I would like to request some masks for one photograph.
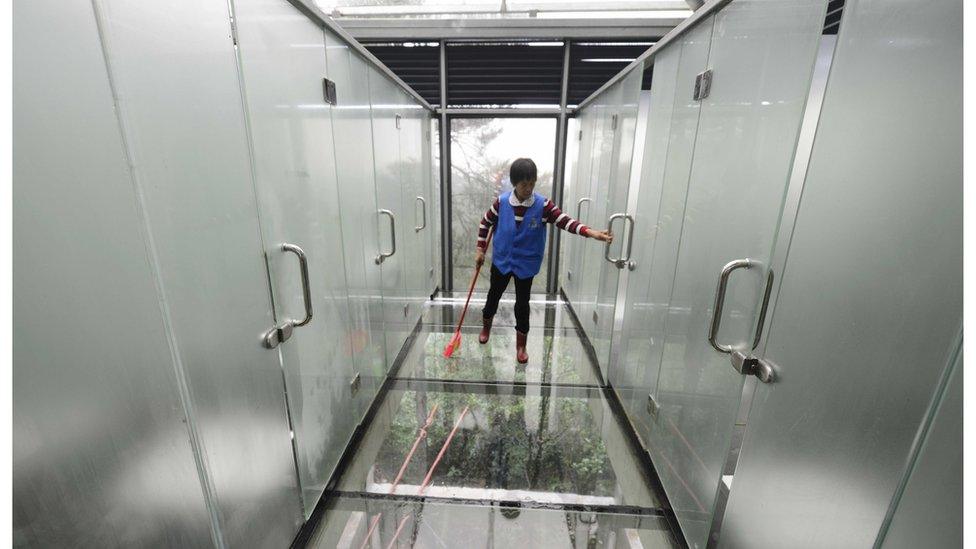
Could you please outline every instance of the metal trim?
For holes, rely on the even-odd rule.
[[[427,227],[427,204],[425,199],[421,196],[417,196],[415,199],[415,208],[416,206],[416,202],[420,202],[422,206],[421,208],[423,221],[422,225],[414,227],[415,232],[419,232]]]
[[[682,21],[681,17],[650,19],[619,18],[605,19],[543,19],[537,18],[511,19],[463,19],[455,18],[435,19],[371,18],[367,19],[341,17],[335,20],[357,39],[370,40],[394,40],[409,36],[413,40],[424,40],[435,41],[445,39],[483,40],[492,39],[560,39],[564,38],[579,39],[601,39],[611,36],[618,38],[653,38],[663,36]]]
[[[567,106],[569,86],[569,71],[571,60],[571,47],[570,42],[567,38],[564,43],[563,67],[561,81],[560,106],[560,112],[557,124],[554,176],[552,198],[555,204],[562,204],[564,196],[566,156],[568,137],[568,125]],[[559,274],[558,269],[561,244],[561,231],[555,227],[551,228],[552,236],[549,242],[546,289],[547,293],[551,295],[555,295],[559,284],[558,280]]]
[[[610,256],[610,250],[612,242],[605,243],[605,252],[604,257],[605,261],[609,262],[615,265],[618,269],[622,269],[630,260],[632,249],[634,218],[627,213],[623,212],[613,213],[608,219],[607,224],[607,230],[612,231],[613,224],[616,219],[623,219],[630,222],[629,236],[627,238],[626,257],[620,257],[614,258]],[[621,247],[621,252],[624,252],[623,241]]]
[[[728,281],[732,273],[736,270],[742,268],[749,269],[758,266],[758,263],[750,259],[746,258],[731,261],[724,265],[720,274],[716,290],[712,314],[708,334],[708,341],[713,348],[720,352],[729,354],[733,352],[733,347],[729,345],[723,345],[717,342],[717,338],[720,327]]]
[[[303,293],[303,301],[305,312],[305,318],[300,321],[291,321],[292,327],[299,327],[307,325],[313,317],[313,313],[307,255],[302,248],[296,245],[288,243],[284,243],[281,247],[281,251],[293,253],[298,256]],[[282,338],[283,341],[288,338]]]
[[[773,268],[768,270],[764,293],[760,309],[756,330],[752,347],[753,350],[757,348],[760,342],[763,331],[765,320],[767,316],[768,308],[775,278]]]
[[[391,250],[388,252],[383,252],[381,248],[379,253],[374,260],[377,265],[382,264],[386,258],[391,257],[396,254],[396,240],[395,217],[394,213],[388,209],[380,209],[377,214],[388,216],[390,225],[391,237]]]
[[[654,57],[666,46],[693,28],[700,22],[733,0],[710,0],[699,9],[675,27],[651,47],[585,99],[580,102],[576,110],[579,111],[616,83],[625,78],[632,70],[642,69],[645,63]]]
[[[582,197],[577,201],[576,210],[576,219],[582,222],[581,211],[581,207],[584,202],[588,203],[592,201],[590,197]]]
[[[451,220],[452,208],[451,203],[452,195],[451,191],[450,124],[447,108],[446,47],[446,43],[442,40],[439,46],[439,60],[440,108],[437,112],[440,119],[439,131],[440,163],[441,229],[441,245],[442,287],[444,291],[453,291],[452,229]]]
[[[328,15],[318,8],[312,0],[287,0],[294,6],[313,21],[334,33],[390,79],[415,99],[421,106],[430,111],[435,109],[427,101],[394,73],[351,35],[339,25]]]
[[[501,107],[497,108],[485,107],[443,107],[434,110],[439,114],[444,114],[466,116],[489,116],[493,117],[504,116],[520,116],[524,117],[555,116],[568,114],[567,109],[559,107],[546,108],[546,107],[535,108]]]

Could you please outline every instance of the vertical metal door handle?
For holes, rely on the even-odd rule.
[[[591,199],[587,197],[583,197],[578,200],[576,214],[577,212],[576,218],[577,220],[582,222],[581,215],[581,207],[584,202],[591,202]]]
[[[293,327],[300,327],[309,323],[313,316],[312,302],[309,278],[307,256],[302,248],[296,245],[286,243],[281,246],[283,251],[294,253],[298,257],[301,275],[301,279],[303,288],[303,296],[305,312],[305,318],[300,321],[292,321]]]
[[[742,268],[752,268],[758,263],[747,258],[734,260],[728,263],[722,268],[717,286],[712,316],[709,329],[708,340],[712,347],[718,351],[724,353],[732,353],[732,345],[723,345],[715,342],[719,331],[728,281],[733,271]]]
[[[419,201],[421,204],[422,218],[423,222],[422,225],[415,227],[415,232],[418,232],[426,228],[427,224],[427,204],[425,199],[421,196],[417,196],[414,202]]]
[[[635,224],[635,220],[630,214],[625,214],[624,217],[627,222],[629,222],[629,228],[627,238],[626,256],[621,259],[621,264],[617,266],[621,268],[625,265],[631,263],[631,259],[633,239],[633,233]]]
[[[380,264],[387,258],[393,256],[396,252],[396,241],[395,220],[395,216],[393,212],[387,209],[380,209],[377,213],[389,216],[391,236],[391,251],[387,253],[381,252],[375,259],[375,264]]]
[[[771,268],[768,270],[763,299],[760,308],[758,320],[752,348],[753,350],[757,348],[760,342],[768,309],[769,302],[773,286],[774,276],[773,270]]]
[[[633,221],[633,217],[625,213],[615,213],[608,218],[607,230],[612,231],[613,222],[617,219],[622,218],[630,222],[630,236],[626,250],[626,257],[614,258],[610,257],[610,252],[611,242],[607,242],[605,246],[605,260],[614,264],[618,269],[622,269],[630,259],[632,249]]]

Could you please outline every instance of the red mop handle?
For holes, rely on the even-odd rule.
[[[466,300],[456,331],[460,331],[464,319],[470,302],[471,297],[481,269],[482,265],[477,265],[475,272],[470,284]],[[490,231],[487,238],[485,246],[485,252],[487,252],[489,246],[493,235],[493,231]]]

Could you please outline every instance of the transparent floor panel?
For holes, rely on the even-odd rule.
[[[527,340],[528,364],[519,364],[515,357],[515,330],[511,327],[494,327],[487,344],[479,344],[479,328],[465,326],[462,330],[461,346],[447,359],[442,353],[454,334],[451,326],[423,326],[399,370],[398,377],[405,378],[435,379],[469,381],[575,384],[599,386],[599,379],[574,328],[551,329],[543,328],[530,330]]]
[[[530,332],[545,327],[556,329],[561,328],[574,328],[568,309],[560,302],[542,299],[531,299],[529,304],[530,308]],[[458,297],[443,297],[427,303],[422,318],[425,325],[437,325],[456,326],[464,307],[465,295]],[[494,327],[515,327],[514,306],[514,295],[505,294],[501,300],[493,322]],[[479,328],[482,326],[482,312],[486,299],[484,294],[475,294],[472,298],[463,325]]]
[[[432,475],[424,496],[470,500],[510,501],[550,505],[577,505],[655,509],[660,507],[643,466],[598,388],[399,380],[385,398],[339,482],[337,489],[344,493],[391,494],[391,486],[433,407],[438,406],[433,419],[393,493],[405,496],[417,496],[429,470],[465,408],[458,429]]]
[[[661,549],[678,547],[661,515],[617,513],[562,509],[523,508],[496,504],[463,504],[434,501],[409,501],[355,497],[339,497],[333,499],[309,545],[313,548],[409,547],[414,549],[441,548],[471,549],[477,547],[489,547],[501,549],[530,547],[544,549],[628,548]]]

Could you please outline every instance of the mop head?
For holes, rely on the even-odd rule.
[[[445,348],[443,354],[444,358],[449,358],[453,355],[454,351],[460,347],[461,341],[461,335],[460,330],[457,330]]]

